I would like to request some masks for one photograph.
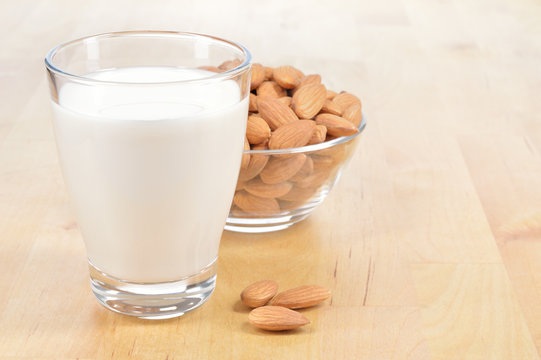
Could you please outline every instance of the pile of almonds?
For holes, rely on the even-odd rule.
[[[318,285],[306,285],[291,289],[277,294],[278,285],[275,281],[269,280],[262,280],[254,283],[245,288],[241,294],[241,301],[247,306],[254,308],[249,315],[249,321],[255,326],[265,330],[274,331],[291,330],[310,323],[310,321],[300,313],[291,309],[301,309],[317,305],[327,299],[330,295],[330,291]]]
[[[299,70],[291,66],[283,66],[275,68],[265,67],[257,63],[252,65],[250,101],[245,143],[245,150],[278,150],[302,147],[308,145],[317,144],[343,136],[349,136],[357,133],[362,120],[362,109],[361,102],[355,95],[345,92],[338,93],[327,89],[321,82],[321,76],[316,74],[305,75]],[[244,154],[231,213],[234,216],[268,216],[297,208],[314,195],[317,191],[331,176],[346,157],[346,145],[342,144],[315,152],[277,155],[255,154]],[[224,71],[235,64],[225,63],[219,66]]]

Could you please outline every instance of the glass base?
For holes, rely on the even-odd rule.
[[[159,283],[136,283],[120,280],[101,271],[89,262],[91,285],[92,291],[100,303],[110,310],[122,314],[145,319],[166,319],[180,316],[202,305],[210,296],[215,288],[216,278],[216,260],[200,272],[194,275],[175,281]]]
[[[306,213],[307,214],[291,215],[270,217],[254,218],[250,218],[234,217],[230,215],[227,219],[224,229],[229,231],[247,233],[263,233],[277,231],[285,229],[303,220],[310,214]]]

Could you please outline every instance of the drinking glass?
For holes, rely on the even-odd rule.
[[[100,303],[114,312],[150,319],[161,319],[179,316],[201,305],[209,298],[215,287],[218,246],[231,203],[240,166],[247,118],[251,55],[242,45],[212,36],[188,33],[157,31],[131,31],[95,35],[64,43],[52,49],[45,58],[50,88],[55,136],[63,174],[87,251],[92,291]]]

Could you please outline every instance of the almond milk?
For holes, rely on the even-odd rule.
[[[178,280],[193,275],[215,261],[221,234],[231,203],[242,155],[248,100],[241,100],[241,92],[236,82],[228,80],[209,85],[201,82],[166,83],[158,85],[144,84],[194,79],[214,75],[203,70],[151,67],[142,67],[102,71],[84,76],[98,80],[137,83],[88,86],[70,83],[61,88],[57,103],[53,103],[55,132],[65,178],[91,263],[100,270],[119,279],[136,282],[162,282]]]

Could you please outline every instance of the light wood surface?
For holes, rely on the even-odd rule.
[[[421,0],[251,1],[39,1],[0,1],[0,292],[0,359],[15,359],[373,359],[538,359],[541,347],[541,11],[538,0],[443,1]],[[93,33],[130,29],[170,29],[214,34],[246,44],[257,60],[271,65],[294,64],[308,73],[320,72],[330,89],[352,91],[362,97],[368,125],[350,165],[328,199],[309,219],[286,231],[264,235],[242,235],[225,232],[221,242],[217,289],[207,304],[181,318],[156,322],[144,321],[113,314],[97,304],[90,291],[83,242],[70,207],[56,156],[43,58],[47,50],[60,42]],[[313,324],[293,332],[272,335],[252,328],[247,322],[247,310],[238,302],[240,290],[249,282],[266,278],[276,279],[283,288],[312,282],[332,289],[332,302],[303,312]]]

